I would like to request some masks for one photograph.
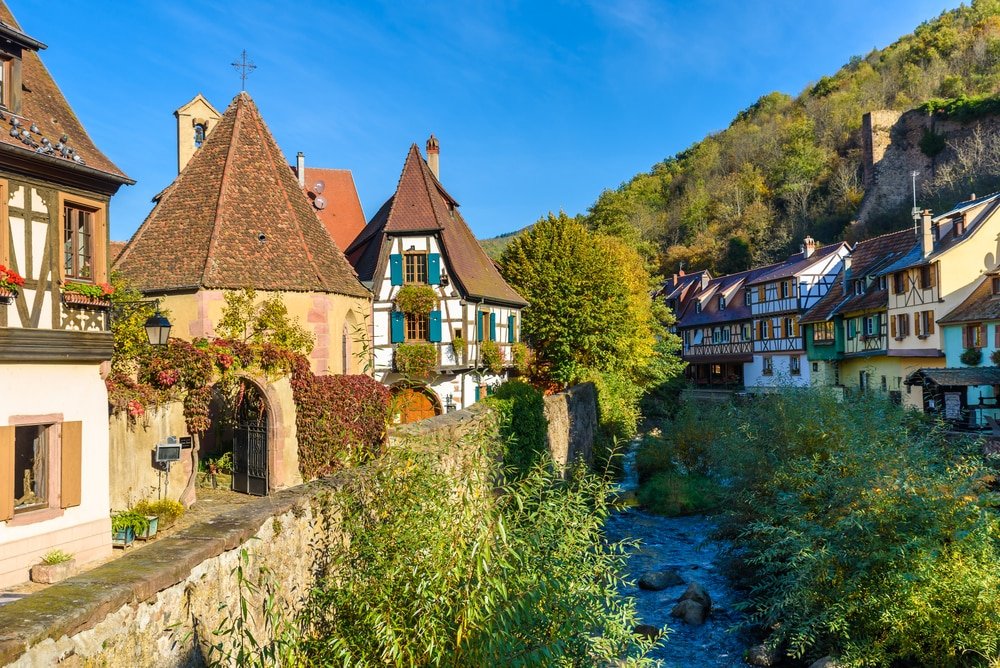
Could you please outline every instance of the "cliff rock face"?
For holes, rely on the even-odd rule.
[[[890,110],[876,110],[864,115],[862,123],[862,163],[865,194],[858,215],[858,223],[863,225],[875,216],[892,212],[912,203],[912,172],[917,170],[917,205],[926,206],[928,196],[928,182],[934,179],[940,168],[956,159],[955,147],[970,139],[978,132],[984,136],[1000,133],[1000,117],[991,115],[964,122],[916,109],[902,113]],[[930,156],[921,145],[927,135],[932,135],[942,148],[936,155]],[[960,197],[967,196],[972,193],[962,193]]]

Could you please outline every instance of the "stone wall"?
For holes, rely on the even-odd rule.
[[[593,448],[597,425],[596,389],[593,383],[584,383],[570,388],[565,391],[545,398],[545,415],[548,422],[548,432],[547,437],[550,453],[558,465],[564,469],[578,458],[589,464],[593,464]]]
[[[144,417],[132,421],[122,412],[112,415],[110,419],[109,441],[110,445],[110,483],[111,509],[116,510],[126,509],[141,499],[168,498],[178,500],[187,483],[192,469],[191,449],[182,450],[180,461],[172,463],[168,474],[166,465],[157,465],[154,461],[155,446],[166,441],[167,436],[183,436],[187,434],[182,402],[172,402],[147,412]]]
[[[241,587],[233,572],[245,551],[249,562],[244,572],[255,574],[262,563],[271,571],[270,582],[279,583],[283,598],[277,603],[287,614],[296,611],[308,588],[316,557],[327,541],[341,538],[323,510],[322,498],[340,485],[344,478],[313,482],[256,500],[235,510],[186,529],[93,570],[6,605],[0,606],[0,665],[22,668],[57,665],[73,668],[87,666],[204,666],[211,644],[220,640],[212,634],[236,614]],[[251,596],[251,609],[258,609],[260,598]]]

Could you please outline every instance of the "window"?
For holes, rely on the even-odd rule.
[[[927,265],[920,267],[920,289],[931,289],[934,285],[934,273],[932,265]]]
[[[725,297],[720,295],[719,298],[719,305],[718,307],[720,311],[724,311],[726,308],[726,301]]]
[[[847,339],[854,339],[857,335],[857,320],[853,318],[847,321]]]
[[[819,370],[819,366],[818,362],[812,362],[811,364],[812,372],[817,374]]]
[[[762,361],[763,365],[762,371],[763,375],[773,375],[773,361],[771,357],[764,357]]]
[[[979,323],[963,326],[963,346],[966,348],[982,348],[985,344],[985,327]]]
[[[799,356],[795,355],[789,357],[789,366],[791,375],[801,375],[801,360]]]
[[[74,204],[67,203],[64,207],[64,273],[66,277],[78,280],[94,281],[94,259],[93,244],[94,238],[94,211],[82,208]]]
[[[691,332],[689,331],[684,331],[683,335],[684,343],[686,346],[690,346],[691,342]]]
[[[427,253],[406,253],[404,256],[404,283],[427,283]]]
[[[864,292],[864,281],[860,279],[854,281],[854,289],[855,295],[862,295]]]
[[[934,311],[927,310],[918,313],[914,313],[914,321],[916,333],[920,338],[926,338],[934,334]]]
[[[869,374],[867,370],[863,370],[859,372],[859,388],[862,392],[866,392],[869,388]]]
[[[406,341],[426,341],[429,337],[429,319],[427,315],[423,314],[406,314]]]
[[[870,316],[865,318],[864,319],[864,336],[869,337],[876,335],[875,326],[875,318]]]
[[[789,281],[780,281],[781,298],[787,298],[789,295]]]
[[[701,313],[702,309],[702,305],[700,300],[696,300],[695,305],[695,313]]]
[[[906,272],[900,271],[901,272],[896,272],[892,275],[893,281],[893,294],[901,294],[905,292]]]
[[[0,63],[0,104],[9,109],[12,103],[9,98],[11,85],[10,79],[11,59],[3,59]]]
[[[910,335],[910,322],[909,317],[905,314],[900,314],[892,317],[893,330],[892,334],[895,339],[902,339]]]
[[[751,293],[749,289],[749,288],[744,290],[744,302],[746,306],[750,306],[751,304]]]
[[[721,333],[721,329],[715,328],[712,332],[712,343],[720,343],[722,338]]]
[[[45,425],[31,425],[14,427],[14,512],[19,513],[48,507],[49,458],[47,429]]]
[[[206,128],[204,124],[199,123],[194,126],[194,144],[195,148],[200,148],[204,142],[206,138]]]
[[[751,340],[752,336],[751,331],[751,326],[748,324],[743,324],[741,327],[741,336],[742,340],[747,341]]]
[[[791,338],[793,335],[793,322],[792,318],[783,318],[784,332],[784,338]]]
[[[880,381],[880,388],[882,392],[886,392],[887,390],[887,377],[884,375],[882,375]]]
[[[991,280],[992,294],[995,295],[1000,295],[1000,276],[994,276]]]
[[[878,290],[885,290],[887,286],[887,280],[885,275],[878,276]]]
[[[814,324],[813,329],[813,338],[814,342],[818,342],[827,343],[835,340],[834,324],[832,321],[823,322]]]
[[[729,343],[731,338],[731,332],[728,327],[722,330],[722,343]]]

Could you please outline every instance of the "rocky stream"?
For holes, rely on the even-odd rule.
[[[628,560],[628,578],[632,583],[622,593],[634,597],[642,624],[668,629],[666,638],[651,655],[660,660],[665,668],[746,667],[743,655],[747,646],[741,637],[732,630],[740,620],[740,613],[732,608],[740,599],[740,594],[731,587],[718,562],[719,546],[709,538],[714,526],[712,517],[701,515],[669,518],[653,515],[633,506],[613,514],[607,522],[608,540],[638,539],[640,545]],[[623,495],[632,494],[638,485],[634,449],[625,460],[625,478],[620,487]],[[681,604],[689,619],[708,613],[702,624],[691,624],[670,615],[684,596],[692,600]],[[704,605],[701,594],[691,583],[697,583],[711,598],[710,608]]]

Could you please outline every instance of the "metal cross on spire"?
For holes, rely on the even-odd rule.
[[[248,60],[246,50],[242,49],[241,60],[230,64],[240,72],[241,82],[241,90],[246,91],[246,80],[250,73],[257,68],[256,66],[252,61]]]

